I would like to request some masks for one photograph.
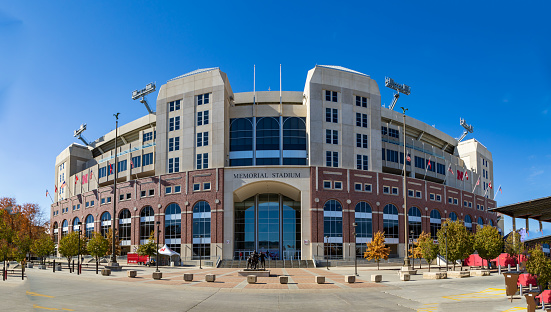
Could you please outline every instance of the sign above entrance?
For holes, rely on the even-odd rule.
[[[265,172],[254,172],[250,173],[234,173],[233,175],[234,179],[248,179],[269,178],[301,178],[301,173],[299,172],[273,172],[269,173]]]

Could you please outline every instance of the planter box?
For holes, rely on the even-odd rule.
[[[162,272],[153,272],[152,277],[154,278],[152,279],[158,280],[162,279]]]
[[[490,276],[490,270],[484,269],[480,269],[482,270],[471,270],[470,272],[470,276]]]
[[[109,269],[102,269],[101,272],[102,275],[105,276],[110,276],[111,272],[111,270]]]
[[[410,274],[408,273],[401,273],[400,276],[400,280],[403,281],[410,281]]]
[[[288,284],[289,277],[287,276],[279,276],[279,280],[280,284]]]
[[[447,277],[447,273],[445,272],[424,272],[423,275],[423,279],[446,279]]]
[[[316,283],[319,284],[324,284],[325,282],[325,276],[316,276],[315,279]]]
[[[30,262],[26,264],[26,267],[29,268],[33,268],[33,264],[34,263]]]
[[[215,282],[216,276],[213,274],[208,274],[206,275],[205,276],[205,281],[208,282]]]
[[[470,277],[470,272],[468,271],[448,271],[447,274],[448,277],[453,278],[461,278]]]
[[[248,284],[255,284],[257,281],[257,276],[255,275],[249,275],[248,274],[247,279]]]
[[[371,282],[379,283],[382,282],[382,275],[371,275]]]
[[[127,271],[127,276],[131,278],[135,278],[137,275],[137,271],[135,270],[131,270]]]
[[[46,269],[46,265],[37,265],[37,268],[40,269],[45,270]]]
[[[193,281],[193,274],[191,273],[184,273],[184,278],[183,276],[184,281],[190,282]]]
[[[355,283],[356,276],[354,275],[346,275],[345,278],[345,282],[348,283]]]

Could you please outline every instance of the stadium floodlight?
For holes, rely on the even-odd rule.
[[[466,123],[465,119],[460,118],[460,125],[465,129],[461,136],[456,140],[459,142],[460,142],[465,138],[468,133],[473,133],[473,126]]]
[[[134,90],[132,93],[132,99],[135,100],[141,97],[141,98],[140,102],[144,104],[149,113],[149,114],[153,114],[153,112],[150,108],[145,98],[146,95],[155,91],[156,89],[156,84],[154,82],[147,84],[146,87],[140,90]]]
[[[82,135],[82,131],[83,133],[86,129],[87,124],[81,124],[79,129],[75,130],[74,133],[74,137],[76,137],[82,141],[86,146],[89,146],[89,144]]]
[[[403,84],[399,84],[395,82],[392,78],[386,77],[385,78],[385,86],[394,90],[398,92],[394,94],[394,98],[389,108],[392,111],[401,93],[408,95],[412,92],[410,86]]]

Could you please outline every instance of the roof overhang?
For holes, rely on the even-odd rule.
[[[535,219],[541,221],[547,222],[551,222],[551,196],[547,197],[536,199],[509,205],[499,207],[488,210],[490,211],[500,213],[511,217],[518,218],[524,218]]]

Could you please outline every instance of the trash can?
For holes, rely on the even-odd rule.
[[[518,289],[517,286],[519,276],[523,273],[519,271],[510,271],[503,273],[503,274],[505,278],[506,294],[506,296],[510,296],[511,298],[510,299],[512,303],[512,301],[513,297],[516,293]]]
[[[527,312],[535,312],[536,308],[537,308],[537,304],[535,298],[541,293],[538,291],[533,291],[526,294],[525,295],[526,300],[527,304]]]

